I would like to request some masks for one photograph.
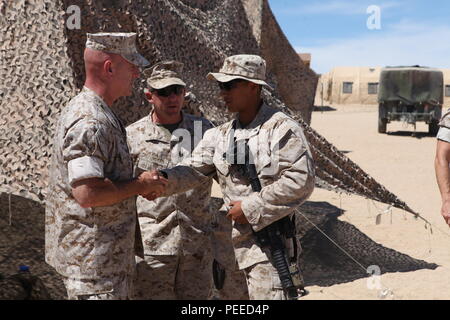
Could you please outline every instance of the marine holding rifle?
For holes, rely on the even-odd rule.
[[[227,58],[219,73],[209,73],[208,79],[217,81],[221,95],[229,111],[237,114],[234,120],[208,130],[191,155],[175,167],[161,171],[169,180],[165,195],[183,192],[205,182],[216,174],[224,197],[224,205],[213,218],[213,249],[215,260],[215,282],[222,299],[241,299],[244,290],[248,288],[248,297],[253,300],[270,300],[295,299],[302,295],[302,285],[298,280],[298,268],[295,255],[300,250],[291,219],[296,208],[310,196],[314,188],[314,166],[309,147],[300,125],[282,112],[269,106],[261,97],[262,86],[270,87],[265,81],[266,62],[260,57],[253,55],[235,55]],[[247,288],[239,289],[229,283],[234,276],[244,276]],[[225,270],[225,278],[219,270]]]

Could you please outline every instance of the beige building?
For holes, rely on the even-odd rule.
[[[328,73],[321,75],[318,84],[316,92],[315,101],[315,106],[330,105],[377,105],[378,89],[379,79],[382,67],[336,67]],[[440,69],[444,74],[444,108],[450,108],[450,69]]]

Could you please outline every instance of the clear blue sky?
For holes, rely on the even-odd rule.
[[[319,73],[325,73],[335,66],[355,66],[420,65],[439,68],[450,68],[450,0],[387,0],[383,1],[365,0],[269,0],[269,4],[285,34],[295,49],[299,52],[308,52],[312,54],[312,68]],[[373,14],[367,14],[367,8],[372,5],[376,5],[380,10],[380,29],[370,30],[366,24]]]

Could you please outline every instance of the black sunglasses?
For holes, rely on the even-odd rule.
[[[154,89],[150,91],[152,92],[156,92],[158,96],[164,97],[168,97],[173,94],[178,95],[180,95],[183,91],[184,87],[180,85],[173,85],[160,89]]]
[[[236,79],[226,82],[217,82],[220,89],[221,90],[229,91],[230,90],[234,89],[237,85],[239,83],[244,81],[246,80],[240,79]]]

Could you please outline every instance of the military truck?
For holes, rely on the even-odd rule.
[[[439,121],[442,113],[443,95],[443,74],[440,70],[417,66],[410,67],[387,67],[382,69],[380,76],[378,98],[379,107],[378,120],[378,133],[386,133],[388,123],[392,121],[403,121],[415,126],[416,122],[423,121],[427,124],[429,133],[434,135],[437,134]]]

